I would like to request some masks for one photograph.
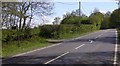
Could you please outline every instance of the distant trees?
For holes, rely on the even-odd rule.
[[[57,25],[60,24],[60,17],[55,17],[54,20],[53,25]]]
[[[116,28],[120,27],[120,8],[115,10],[114,10],[112,14],[111,13],[110,22],[110,27],[112,28]]]
[[[62,19],[61,24],[74,24],[79,26],[81,23],[80,24],[81,18],[78,14],[78,13],[77,9],[76,11],[72,11],[70,14],[69,12],[63,15],[63,21]]]

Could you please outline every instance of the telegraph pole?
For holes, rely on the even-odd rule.
[[[79,20],[81,16],[81,2],[79,0]],[[81,24],[80,19],[79,21],[79,27]]]
[[[81,2],[79,0],[79,16],[81,16]]]

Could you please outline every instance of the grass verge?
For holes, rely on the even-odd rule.
[[[13,41],[9,42],[9,46],[5,43],[1,44],[3,45],[2,48],[2,57],[4,58],[8,57],[21,53],[25,52],[39,48],[46,46],[51,45],[51,43],[46,42],[46,40],[42,38],[38,37],[35,37],[29,40],[27,40],[21,41],[20,46],[19,48],[17,45],[18,42],[17,41]]]

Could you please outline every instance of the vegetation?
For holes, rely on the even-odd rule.
[[[110,22],[111,20],[110,24],[111,29],[112,28],[116,28],[120,27],[120,8],[115,10],[114,10],[112,14],[111,13]]]
[[[118,33],[118,44],[120,44],[120,28],[117,29]]]
[[[106,29],[110,28],[110,20],[111,12],[108,11],[104,16],[103,20],[101,24],[101,29]]]
[[[31,39],[27,40],[25,40],[21,41],[21,45],[19,48],[17,45],[17,41],[9,41],[9,44],[8,44],[5,42],[1,43],[3,44],[2,49],[2,55],[4,58],[7,57],[12,56],[16,54],[28,51],[36,49],[42,47],[50,45],[50,44],[49,42],[48,44],[44,38],[36,37],[38,36],[33,36]]]

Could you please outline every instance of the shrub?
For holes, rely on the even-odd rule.
[[[47,38],[57,38],[59,35],[58,36],[59,32],[58,34],[59,26],[57,25],[45,25],[41,27],[40,30],[39,36],[41,36]]]

